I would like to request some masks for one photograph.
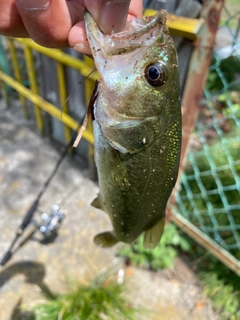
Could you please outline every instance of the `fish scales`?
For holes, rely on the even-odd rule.
[[[181,117],[179,80],[177,64],[177,55],[166,25],[166,14],[163,10],[154,17],[144,21],[138,19],[129,23],[128,30],[109,36],[105,35],[100,31],[88,12],[85,16],[85,22],[88,39],[100,78],[97,97],[94,106],[94,119],[93,123],[94,135],[95,157],[98,174],[100,191],[98,197],[93,201],[93,205],[105,211],[110,217],[113,227],[113,231],[107,231],[97,235],[94,242],[106,248],[120,241],[132,244],[144,231],[144,247],[153,248],[159,243],[163,230],[166,205],[177,178],[181,145]]]

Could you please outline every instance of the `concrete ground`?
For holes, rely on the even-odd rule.
[[[199,282],[195,275],[179,258],[173,268],[157,273],[131,267],[125,267],[123,261],[115,256],[120,245],[108,250],[95,246],[92,239],[97,232],[112,229],[107,215],[89,205],[99,191],[97,185],[88,178],[87,169],[69,156],[64,161],[49,187],[41,200],[36,216],[36,220],[40,221],[41,213],[45,212],[49,213],[52,205],[57,204],[68,212],[59,230],[58,235],[52,243],[44,244],[38,231],[33,234],[33,226],[28,228],[24,234],[25,242],[19,245],[9,262],[4,266],[0,266],[0,320],[11,320],[22,319],[17,312],[18,305],[28,305],[44,299],[43,292],[50,294],[64,292],[68,289],[69,281],[88,281],[104,270],[110,269],[116,272],[123,267],[125,271],[125,281],[130,290],[128,296],[130,301],[141,308],[146,308],[152,311],[142,319],[175,320],[213,320],[218,318],[213,312],[209,300],[203,296]],[[0,217],[0,259],[8,249],[17,228],[27,210],[34,200],[59,157],[59,152],[48,139],[39,137],[34,128],[34,124],[30,121],[23,119],[21,109],[17,102],[12,102],[8,109],[1,101],[0,106]]]

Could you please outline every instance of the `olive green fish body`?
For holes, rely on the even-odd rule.
[[[110,36],[104,36],[96,26],[90,15],[86,13],[86,30],[96,65],[100,75],[100,81],[97,98],[94,107],[94,119],[93,123],[94,131],[95,158],[98,172],[100,192],[98,198],[92,204],[107,212],[113,225],[113,231],[100,234],[95,237],[95,242],[105,247],[110,246],[119,241],[132,243],[145,231],[144,245],[149,248],[156,247],[163,231],[166,205],[177,177],[181,144],[181,114],[179,98],[179,84],[176,51],[165,24],[165,12],[160,12],[158,16],[148,22],[140,22],[140,26],[132,26],[133,30]]]

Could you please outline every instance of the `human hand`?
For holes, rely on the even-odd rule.
[[[101,30],[106,34],[110,34],[112,30],[118,32],[123,29],[127,20],[137,16],[141,16],[142,12],[142,0],[48,0],[0,0],[0,34],[15,37],[29,37],[41,45],[48,47],[56,48],[73,47],[78,51],[83,53],[90,54],[90,49],[86,37],[83,18],[85,9],[89,11]]]

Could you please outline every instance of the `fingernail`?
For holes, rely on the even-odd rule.
[[[99,17],[99,26],[101,30],[105,33],[110,34],[113,32],[118,32],[123,30],[125,26],[127,18],[128,10],[130,1],[127,0],[125,1],[108,0],[104,5],[101,10],[101,13]]]
[[[43,10],[49,7],[50,4],[50,0],[17,0],[17,3],[23,8],[29,10]]]
[[[78,43],[72,48],[76,51],[87,55],[91,55],[91,51],[89,46],[87,42],[85,43],[87,44],[83,43]]]

